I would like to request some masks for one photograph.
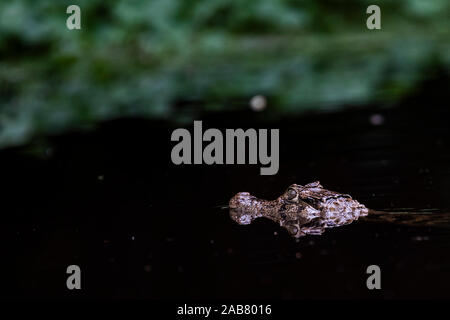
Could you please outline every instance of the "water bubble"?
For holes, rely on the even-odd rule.
[[[371,115],[369,120],[372,125],[377,126],[382,125],[384,122],[385,121],[384,116],[383,116],[379,114],[374,114],[372,115]]]
[[[429,240],[429,237],[427,236],[415,236],[417,237],[413,237],[412,240],[418,242],[425,241]]]
[[[53,154],[53,149],[49,147],[47,148],[46,148],[44,152],[47,157],[51,157]]]
[[[265,109],[267,105],[267,101],[265,97],[261,95],[255,95],[250,101],[250,106],[252,110],[257,112],[261,111]]]

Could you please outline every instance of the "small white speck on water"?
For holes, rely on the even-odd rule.
[[[417,237],[413,237],[412,240],[418,242],[425,241],[429,240],[429,237],[427,236],[415,236]]]
[[[133,242],[135,240],[135,236],[132,236],[131,239]]]
[[[382,125],[384,122],[385,121],[384,116],[383,116],[379,114],[374,114],[372,115],[371,115],[369,120],[372,125],[377,126]]]
[[[276,236],[279,234],[275,231],[274,234]]]
[[[45,150],[45,154],[48,158],[49,157],[51,156],[53,152],[52,148],[48,147],[50,148],[46,148]]]
[[[100,181],[103,181],[104,179],[104,175],[100,175],[96,178]]]
[[[266,108],[267,104],[267,102],[266,97],[265,97],[262,95],[257,95],[251,98],[249,105],[250,103],[250,107],[253,111],[258,112],[262,111]]]

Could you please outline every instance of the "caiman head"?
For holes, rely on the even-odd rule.
[[[247,192],[241,192],[235,195],[229,202],[230,214],[231,218],[239,224],[249,224],[255,219],[261,217],[269,218],[287,229],[292,236],[296,237],[300,237],[307,234],[319,234],[323,233],[324,229],[350,223],[361,215],[367,215],[367,208],[347,195],[323,189],[319,182],[314,182],[304,186],[293,184],[278,198],[271,201],[259,199],[251,195]]]

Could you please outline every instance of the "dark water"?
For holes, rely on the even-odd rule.
[[[448,103],[414,100],[392,109],[351,109],[345,112],[268,120],[252,113],[229,113],[202,117],[204,127],[229,128],[280,128],[280,172],[274,176],[259,176],[259,166],[174,166],[170,160],[172,127],[166,123],[132,119],[110,122],[89,133],[74,133],[52,138],[38,145],[1,151],[0,168],[3,187],[1,233],[5,247],[2,262],[8,269],[2,294],[9,297],[177,298],[450,298],[450,224],[445,213],[450,211],[450,140]],[[350,194],[368,207],[379,210],[429,212],[425,220],[411,222],[411,218],[372,218],[358,221],[350,225],[326,231],[325,235],[304,237],[297,242],[271,221],[261,219],[248,226],[238,226],[228,217],[228,211],[215,207],[226,203],[236,192],[247,191],[261,198],[272,199],[278,197],[290,183],[305,184],[319,179],[326,188]],[[65,286],[67,265],[78,264],[82,270],[82,291],[70,293]],[[374,263],[382,270],[382,290],[369,291],[366,286],[366,268]],[[375,113],[381,116],[382,125],[373,125],[370,120]]]

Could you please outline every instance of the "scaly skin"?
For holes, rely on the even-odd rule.
[[[330,228],[348,224],[362,216],[368,215],[368,209],[357,201],[352,199],[351,196],[324,189],[318,181],[303,186],[295,184],[291,185],[282,196],[272,201],[258,199],[246,192],[241,192],[235,195],[229,202],[230,214],[231,218],[239,224],[250,224],[255,218],[264,217],[270,219],[278,223],[283,227],[287,229],[292,236],[298,238],[309,234],[318,235],[322,234],[326,228]]]

